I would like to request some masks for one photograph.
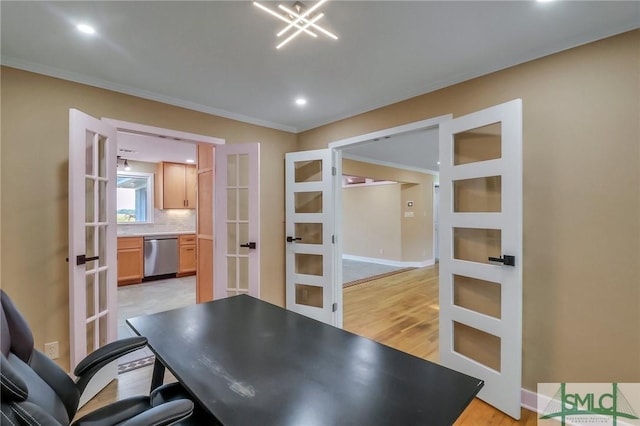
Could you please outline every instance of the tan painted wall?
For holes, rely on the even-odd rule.
[[[359,186],[343,188],[342,193],[342,220],[343,250],[344,254],[373,258],[400,261],[402,257],[401,219],[401,184],[390,184],[386,185]]]
[[[261,269],[261,298],[280,305],[284,305],[284,153],[296,149],[296,135],[189,110],[10,68],[1,67],[2,144],[1,175],[1,285],[12,297],[24,313],[33,330],[38,348],[42,348],[44,342],[59,341],[61,352],[60,366],[68,368],[68,302],[67,237],[68,120],[69,108],[76,108],[96,117],[105,117],[222,138],[228,143],[261,142],[261,243],[270,250],[262,250]]]
[[[299,149],[323,148],[333,141],[449,113],[458,116],[516,98],[522,98],[524,111],[524,323],[523,386],[534,391],[538,382],[640,382],[640,30],[631,32],[576,48],[302,133],[299,137]]]
[[[401,199],[402,211],[400,220],[401,224],[401,256],[400,260],[409,262],[423,261],[433,259],[433,194],[434,176],[428,174],[345,159],[342,164],[343,174],[391,181],[402,182]],[[406,210],[414,213],[414,217],[403,217]],[[406,206],[408,201],[414,201],[414,206],[410,208]]]
[[[325,147],[332,141],[448,113],[457,116],[516,98],[524,99],[524,386],[533,390],[539,381],[640,381],[640,120],[640,31],[636,30],[392,105],[298,135],[299,150]],[[68,107],[75,107],[90,114],[225,138],[228,143],[261,142],[262,214],[262,242],[272,248],[262,256],[263,298],[282,305],[284,298],[284,198],[283,155],[297,146],[295,135],[4,67],[1,76],[2,139],[0,165],[1,287],[10,292],[31,323],[40,348],[45,341],[60,340],[62,353],[61,366],[68,366],[67,230]]]

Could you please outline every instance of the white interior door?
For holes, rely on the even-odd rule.
[[[260,196],[259,143],[246,144],[220,145],[215,147],[215,224],[214,299],[218,299],[241,294],[248,294],[255,297],[260,297]]]
[[[78,110],[71,109],[69,127],[69,260],[70,359],[72,370],[86,355],[117,338],[117,284],[116,165],[117,151],[116,130],[107,124]],[[90,382],[81,399],[81,405],[117,376],[117,366],[115,360]]]
[[[440,360],[443,365],[484,380],[485,384],[479,397],[514,418],[520,418],[521,394],[522,323],[522,101],[518,99],[443,123],[440,128]]]
[[[333,220],[332,157],[330,148],[321,150],[287,153],[285,159],[286,217],[286,308],[326,323],[337,325],[337,297],[334,285],[334,259],[335,241]]]

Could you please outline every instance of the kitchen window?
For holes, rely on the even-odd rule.
[[[153,218],[154,201],[153,178],[153,173],[129,172],[117,172],[117,223],[153,223]]]

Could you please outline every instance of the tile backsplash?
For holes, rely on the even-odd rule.
[[[160,233],[171,232],[195,232],[196,222],[196,213],[195,209],[168,209],[162,210],[158,209],[154,209],[154,222],[141,224],[118,224],[118,235],[134,234],[141,233],[152,233],[156,232]]]

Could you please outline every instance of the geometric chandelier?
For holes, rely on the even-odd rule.
[[[299,35],[304,33],[312,37],[317,38],[317,32],[320,32],[335,40],[339,39],[336,35],[319,26],[316,22],[320,20],[324,15],[324,13],[313,14],[317,9],[328,0],[320,0],[315,5],[310,8],[306,8],[301,2],[297,1],[294,3],[292,9],[279,3],[278,8],[283,12],[279,13],[272,10],[260,3],[254,0],[253,4],[264,11],[281,20],[287,23],[286,27],[277,33],[277,37],[281,37],[289,33],[288,37],[278,44],[275,48],[279,49]]]

